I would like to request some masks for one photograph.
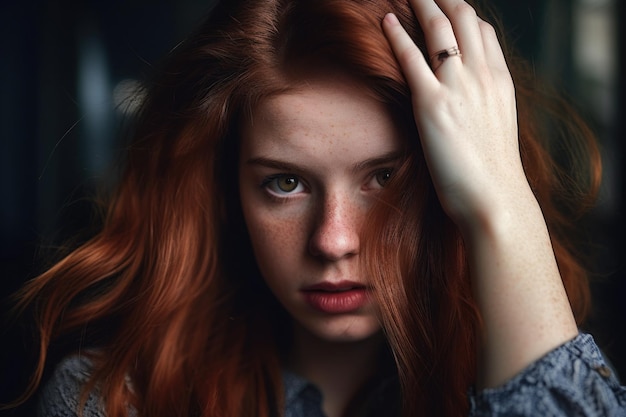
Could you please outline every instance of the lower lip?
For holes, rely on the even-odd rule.
[[[335,314],[347,313],[355,311],[364,306],[368,301],[368,291],[364,288],[358,288],[345,291],[339,291],[335,292],[327,291],[304,291],[304,297],[308,304],[315,309],[324,313]]]

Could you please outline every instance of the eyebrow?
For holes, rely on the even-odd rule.
[[[406,156],[406,151],[402,150],[403,151],[395,151],[384,154],[378,157],[373,158],[362,161],[354,165],[352,169],[355,172],[370,169],[381,165],[385,165],[395,163]]]
[[[257,157],[253,158],[250,158],[247,162],[248,165],[258,165],[270,168],[286,171],[301,171],[302,169],[296,165],[284,161],[280,161],[269,158],[263,157]]]
[[[351,169],[354,172],[370,169],[377,166],[395,163],[406,155],[406,151],[402,150],[403,151],[394,151],[377,157],[364,160],[355,164]],[[292,172],[299,172],[304,171],[302,167],[295,164],[284,161],[277,160],[265,157],[255,157],[249,159],[247,162],[248,165],[257,165],[280,170]]]

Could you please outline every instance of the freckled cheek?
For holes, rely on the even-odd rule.
[[[303,220],[291,218],[284,218],[276,219],[273,215],[249,214],[247,221],[248,228],[258,265],[266,281],[279,281],[288,280],[295,283],[296,274],[303,269],[300,262],[306,252],[307,244],[307,235]]]

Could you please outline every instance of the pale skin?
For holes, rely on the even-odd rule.
[[[323,409],[328,417],[340,416],[361,384],[372,376],[382,340],[376,307],[371,301],[348,312],[336,313],[320,312],[307,303],[301,291],[303,287],[324,282],[336,283],[348,280],[366,285],[368,280],[360,273],[359,253],[361,244],[359,234],[365,215],[384,186],[385,178],[400,161],[403,147],[401,137],[387,109],[363,93],[361,88],[351,80],[334,76],[307,80],[295,92],[266,99],[255,111],[253,119],[244,126],[240,155],[240,192],[243,210],[259,267],[267,284],[295,321],[295,339],[286,366],[316,384],[324,395]]]
[[[473,288],[484,323],[480,363],[481,386],[493,387],[501,384],[552,349],[575,337],[578,331],[555,260],[543,215],[524,174],[519,155],[516,109],[513,84],[493,28],[477,17],[475,11],[462,0],[412,0],[412,4],[419,23],[424,28],[429,55],[457,44],[463,57],[450,57],[433,72],[424,56],[416,47],[392,14],[383,19],[383,27],[410,86],[416,123],[422,139],[422,145],[439,198],[446,212],[458,225],[468,246]]]
[[[411,88],[414,114],[426,160],[441,204],[458,226],[469,249],[472,284],[484,324],[480,349],[479,387],[497,387],[554,348],[576,336],[578,331],[557,267],[543,215],[524,174],[519,155],[516,109],[513,84],[493,28],[478,18],[473,9],[461,0],[412,0],[413,9],[425,33],[429,55],[457,44],[463,55],[447,59],[433,71],[428,61],[391,14],[381,24]],[[260,269],[269,287],[294,319],[296,340],[287,365],[317,384],[324,395],[323,409],[329,417],[339,416],[360,384],[369,377],[381,341],[375,306],[369,302],[346,314],[326,314],[312,309],[301,297],[302,286],[349,279],[366,285],[367,279],[358,273],[360,243],[357,235],[364,217],[384,183],[385,174],[394,170],[403,139],[386,110],[347,80],[321,76],[304,82],[301,89],[263,101],[244,128],[240,159],[240,191],[242,207]]]

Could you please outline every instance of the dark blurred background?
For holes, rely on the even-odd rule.
[[[114,181],[113,170],[120,150],[119,128],[133,112],[132,91],[140,79],[204,17],[214,1],[184,0],[175,1],[121,0],[104,1],[38,0],[31,1],[1,0],[0,13],[0,290],[2,314],[0,337],[0,403],[12,399],[24,388],[25,370],[30,366],[28,355],[30,336],[23,323],[9,320],[7,296],[49,264],[54,248],[70,237],[88,230],[94,218],[91,202],[97,187]],[[626,374],[626,283],[624,263],[624,177],[623,164],[625,153],[624,80],[617,75],[624,73],[624,2],[617,0],[529,0],[525,1],[493,0],[515,45],[531,62],[538,76],[548,80],[570,97],[599,136],[604,156],[604,182],[598,205],[585,222],[594,269],[593,287],[594,311],[587,325],[624,381]],[[24,415],[29,408],[21,408],[8,415]]]

